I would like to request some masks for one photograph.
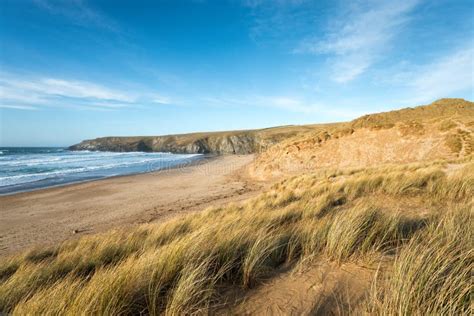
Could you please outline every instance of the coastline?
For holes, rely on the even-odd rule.
[[[170,170],[177,169],[198,164],[205,163],[212,159],[217,157],[219,155],[211,154],[205,154],[200,157],[196,159],[191,159],[187,160],[183,163],[179,163],[175,165],[169,165],[162,168],[149,171],[131,172],[132,173],[121,174],[106,176],[97,177],[91,176],[90,178],[86,178],[78,180],[66,180],[62,183],[50,184],[46,184],[42,181],[27,183],[18,186],[26,187],[27,188],[11,191],[11,187],[0,187],[0,197],[7,196],[24,193],[32,192],[45,189],[62,187],[70,185],[85,183],[94,181],[98,181],[117,177],[128,176],[151,173]]]
[[[158,220],[163,220],[186,213],[201,210],[211,205],[217,205],[234,201],[240,201],[258,193],[264,185],[253,180],[248,176],[246,167],[253,159],[253,155],[230,155],[228,156],[208,156],[185,166],[132,175],[123,175],[77,183],[0,196],[1,211],[0,216],[0,257],[40,245],[52,245],[67,239],[76,238],[81,235],[95,233],[114,228],[125,227]]]

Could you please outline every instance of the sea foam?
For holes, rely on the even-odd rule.
[[[124,152],[117,153],[111,152],[69,151],[62,148],[1,148],[0,167],[0,194],[10,193],[69,183],[103,178],[112,176],[148,172],[173,167],[177,165],[186,164],[200,158],[203,155],[195,154],[191,155],[164,153]]]

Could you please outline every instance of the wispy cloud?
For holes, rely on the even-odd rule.
[[[318,103],[303,100],[296,98],[287,97],[283,96],[279,96],[275,97],[265,97],[261,98],[261,104],[272,107],[279,108],[295,112],[320,114],[332,117],[336,119],[352,119],[367,113],[363,111],[355,110],[349,108],[345,106],[341,106]]]
[[[307,0],[243,0],[242,3],[246,6],[254,8],[257,7],[265,5],[265,6],[272,5],[280,5],[278,6],[287,5],[297,5],[309,1]]]
[[[16,105],[0,104],[0,108],[14,109],[23,110],[37,110],[37,108],[31,106],[25,105]]]
[[[32,92],[34,96],[44,95],[55,96],[60,96],[74,98],[91,98],[103,100],[114,100],[126,102],[130,102],[134,100],[134,97],[112,89],[103,86],[88,82],[80,81],[68,80],[53,78],[41,78],[29,80],[0,79],[0,83],[11,90],[28,92]]]
[[[458,49],[432,62],[422,66],[414,67],[413,71],[398,75],[404,79],[405,84],[409,89],[409,93],[415,97],[407,99],[404,103],[413,103],[430,102],[436,99],[449,96],[462,91],[471,91],[471,97],[474,97],[474,47],[470,46]]]
[[[332,22],[324,38],[311,38],[304,40],[295,52],[328,55],[331,69],[331,77],[334,81],[342,83],[353,80],[366,71],[383,56],[384,52],[389,48],[391,43],[400,32],[410,19],[410,14],[417,5],[419,0],[393,1],[389,0],[367,1],[350,4],[348,9]]]
[[[171,99],[168,97],[160,95],[154,94],[155,95],[151,95],[151,102],[155,103],[160,104],[168,105],[173,103]]]
[[[89,26],[99,27],[111,31],[118,31],[118,25],[106,16],[90,6],[85,1],[81,0],[58,1],[46,0],[34,0],[34,3],[40,8],[47,11],[51,14],[63,16],[73,23],[85,27],[91,27]]]
[[[204,102],[216,106],[253,106],[264,107],[284,110],[290,112],[310,114],[319,114],[329,116],[333,119],[351,119],[368,113],[366,112],[352,109],[346,106],[340,106],[324,104],[305,100],[302,98],[280,95],[274,96],[250,95],[245,97],[240,96],[239,98],[231,97],[208,97],[203,99]]]
[[[294,47],[295,43],[304,35],[309,35],[308,31],[312,29],[315,15],[320,14],[318,10],[321,6],[315,5],[315,1],[309,0],[242,0],[241,3],[248,9],[249,17],[249,36],[257,45],[270,45],[274,47],[280,46],[286,50],[290,47]]]
[[[41,106],[61,106],[82,107],[92,109],[116,109],[153,103],[168,104],[172,104],[171,98],[150,92],[132,93],[87,81],[69,80],[60,78],[42,77],[26,77],[3,73],[0,78],[0,105],[4,108],[31,110],[36,109]]]

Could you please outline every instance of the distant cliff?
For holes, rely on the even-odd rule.
[[[149,152],[195,153],[235,154],[248,154],[256,151],[261,141],[255,139],[254,135],[239,134],[240,135],[218,136],[209,136],[197,137],[190,139],[187,137],[177,136],[135,137],[107,137],[84,141],[76,145],[72,146],[68,149],[75,150],[113,151],[118,152],[138,151]]]
[[[106,137],[83,141],[80,143],[69,147],[70,150],[81,150],[104,151],[125,152],[132,151],[155,152],[187,153],[238,154],[246,154],[259,152],[285,139],[296,135],[301,132],[305,132],[311,130],[317,126],[326,126],[324,125],[309,125],[307,126],[287,126],[256,130],[221,132],[199,133],[159,136],[129,137]]]

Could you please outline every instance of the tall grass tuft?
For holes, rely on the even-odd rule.
[[[431,224],[426,230],[422,231],[405,246],[396,257],[391,271],[384,280],[379,281],[374,300],[374,309],[378,314],[389,315],[468,315],[472,314],[472,295],[474,288],[472,281],[472,273],[474,269],[474,235],[472,229],[474,225],[474,219],[471,207],[449,212],[443,215],[439,222]]]

